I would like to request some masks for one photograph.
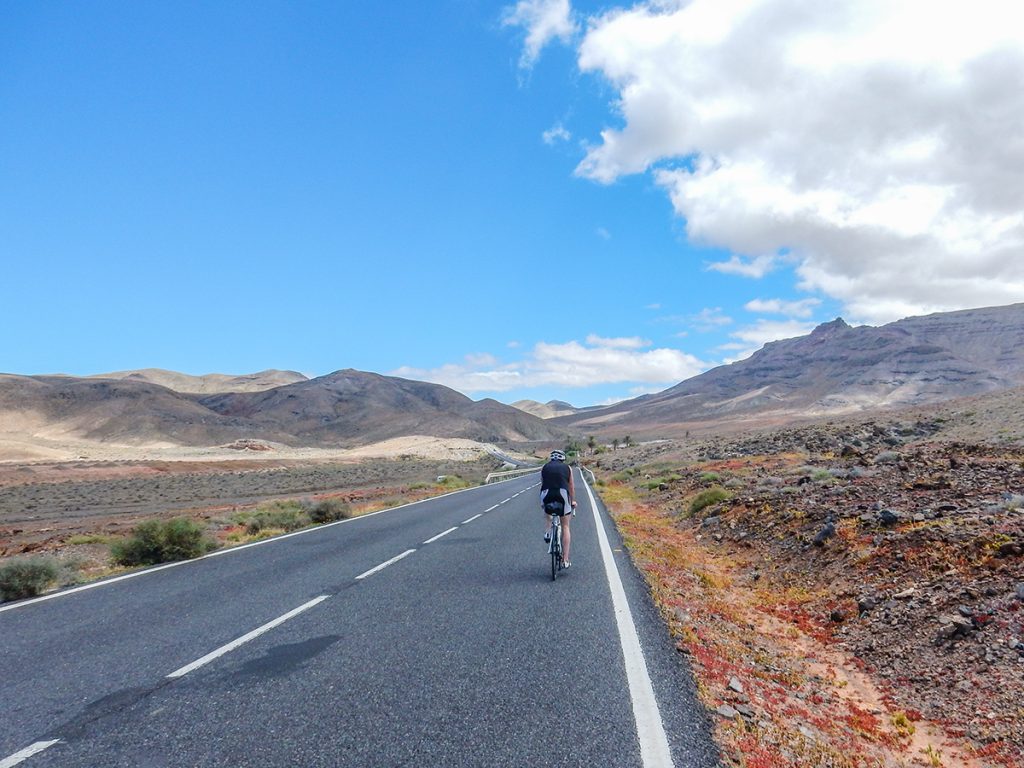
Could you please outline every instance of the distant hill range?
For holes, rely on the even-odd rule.
[[[267,370],[252,374],[239,375],[209,374],[196,376],[160,369],[151,368],[138,370],[124,371],[93,375],[88,378],[131,380],[156,384],[181,393],[208,394],[231,392],[250,392],[261,391],[308,380],[303,374],[293,371]]]
[[[575,414],[581,411],[565,401],[553,400],[543,403],[532,400],[520,400],[512,403],[512,406],[526,412],[543,419],[547,419]]]
[[[640,437],[683,435],[690,430],[726,430],[788,423],[805,419],[877,409],[921,405],[1006,389],[1024,384],[1024,303],[1000,307],[976,309],[909,318],[878,327],[851,327],[840,318],[819,326],[807,336],[769,343],[745,360],[713,369],[660,393],[552,420],[573,432]]]
[[[349,447],[412,434],[466,438],[486,442],[562,440],[566,432],[536,417],[493,400],[475,401],[445,386],[344,369],[323,377],[300,380],[261,391],[236,391],[205,395],[176,390],[132,374],[112,378],[0,375],[0,438],[15,439],[19,436],[108,442],[130,445],[166,445],[203,446],[221,445],[240,439],[261,439],[297,446]],[[162,381],[194,388],[196,378],[215,381],[214,377],[189,377],[160,372]],[[289,372],[269,372],[248,377],[227,377],[223,379],[242,380]]]
[[[475,401],[444,386],[346,369],[313,380],[291,371],[269,371],[243,376],[192,376],[154,369],[121,372],[98,377],[0,375],[0,442],[15,443],[22,439],[97,441],[127,445],[216,446],[242,439],[268,440],[294,446],[350,447],[413,434],[465,438],[486,442],[560,441],[568,435],[641,438],[683,436],[689,431],[733,431],[882,408],[917,406],[1024,386],[1024,304],[910,318],[879,327],[851,327],[840,319],[821,325],[807,336],[769,343],[745,360],[713,369],[662,392],[602,408],[577,409],[567,403],[520,401],[515,408],[492,400]]]

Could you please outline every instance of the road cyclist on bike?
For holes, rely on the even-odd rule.
[[[540,498],[545,516],[545,542],[550,542],[550,531],[548,527],[548,516],[555,514],[561,516],[562,532],[562,568],[570,568],[570,521],[576,507],[573,479],[571,469],[565,462],[565,453],[559,450],[553,450],[550,455],[548,463],[544,465],[541,471],[542,480]]]

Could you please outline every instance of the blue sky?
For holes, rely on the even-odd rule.
[[[837,175],[836,155],[850,139],[841,123],[811,141],[809,124],[763,125],[771,113],[754,98],[746,124],[730,116],[764,61],[742,69],[729,49],[759,35],[778,40],[768,0],[717,21],[692,16],[703,5],[611,6],[562,0],[290,3],[0,2],[0,247],[4,327],[0,370],[13,373],[92,373],[152,366],[197,374],[281,368],[317,375],[347,367],[440,381],[476,397],[562,399],[585,406],[655,390],[843,313],[850,321],[883,322],[912,313],[1009,302],[1024,295],[1014,186],[952,170],[937,185],[1007,189],[1005,199],[959,208],[961,251],[909,251],[950,202],[922,187],[921,157],[969,150],[970,128],[954,121],[937,149],[917,124],[856,140],[866,154],[891,149],[905,177],[893,187],[871,187],[870,161]],[[1005,42],[995,7],[992,20],[946,68],[966,67]],[[794,50],[804,51],[810,33],[846,39],[834,20],[790,18]],[[831,181],[773,187],[765,179],[806,179],[801,163],[817,151]],[[885,105],[853,88],[867,126],[884,123]],[[952,282],[984,247],[991,258],[960,292]],[[714,23],[733,31],[712,44],[689,32]],[[926,70],[948,46],[940,40],[909,64]],[[869,79],[869,67],[857,59],[834,64]],[[700,90],[714,80],[718,94],[705,105]],[[788,129],[799,153],[777,144]],[[1004,120],[1009,131],[1020,112],[1014,102]],[[776,89],[801,73],[780,71]],[[650,73],[678,71],[668,85]],[[984,72],[971,93],[986,93]],[[749,169],[775,169],[762,179]],[[660,33],[683,29],[666,43]]]

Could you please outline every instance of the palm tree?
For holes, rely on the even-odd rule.
[[[612,443],[613,450],[617,450],[620,444],[620,442],[619,438],[613,438]]]
[[[597,444],[595,437],[591,434],[587,439],[587,445],[589,449],[591,454],[593,454]]]

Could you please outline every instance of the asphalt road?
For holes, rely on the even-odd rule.
[[[241,548],[49,599],[0,608],[0,766],[452,766],[665,766],[711,768],[718,763],[706,713],[696,700],[692,682],[603,508],[596,515],[577,475],[579,511],[573,523],[573,567],[551,582],[536,487],[536,474]],[[631,612],[642,657],[639,663],[620,621]],[[598,520],[611,545],[602,556]],[[629,608],[614,604],[615,581]],[[620,578],[606,576],[605,558]]]

